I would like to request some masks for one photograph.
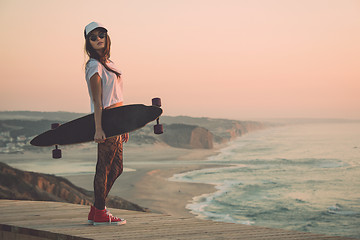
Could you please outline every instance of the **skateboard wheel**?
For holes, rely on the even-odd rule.
[[[163,132],[163,125],[159,124],[155,124],[157,125],[154,125],[154,133],[157,134],[162,134]]]
[[[51,125],[51,129],[55,129],[61,125],[58,123],[52,123]]]
[[[162,107],[161,106],[161,99],[159,98],[153,98],[152,101],[152,106]]]
[[[52,152],[52,156],[54,159],[58,159],[62,157],[61,149],[54,149]]]

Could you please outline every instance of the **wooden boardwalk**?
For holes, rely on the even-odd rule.
[[[147,213],[115,209],[110,209],[114,215],[127,219],[127,224],[122,226],[93,226],[87,224],[87,215],[89,210],[89,206],[78,205],[65,203],[51,202],[24,201],[8,200],[0,200],[0,239],[12,240],[25,239],[23,240],[56,239],[67,240],[100,239],[127,239],[136,240],[144,239],[148,240],[177,239],[234,239],[259,240],[304,239],[308,240],[312,239],[316,240],[329,239],[351,239],[351,238],[327,236],[316,234],[253,226],[209,221],[192,218],[177,218],[163,214]]]

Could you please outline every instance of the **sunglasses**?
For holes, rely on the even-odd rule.
[[[101,32],[97,35],[94,34],[90,35],[89,40],[90,38],[90,40],[95,42],[99,36],[100,40],[101,39],[105,38],[107,34],[106,32]]]

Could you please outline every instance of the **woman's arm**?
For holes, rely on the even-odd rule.
[[[102,108],[103,110],[102,101],[102,81],[98,73],[95,73],[90,79],[90,83],[92,94],[93,99],[92,100],[94,105],[94,109],[95,129],[95,134],[94,138],[95,142],[100,143],[105,141],[106,137],[104,132],[102,128]]]

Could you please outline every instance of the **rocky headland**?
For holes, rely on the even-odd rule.
[[[19,170],[11,167],[4,163],[0,163],[0,199],[25,200],[50,201],[64,202],[85,205],[91,205],[93,202],[93,192],[76,186],[66,179],[64,178],[53,175]],[[116,196],[109,196],[107,200],[107,207],[116,208],[139,211],[146,211],[148,210]]]
[[[173,117],[166,116],[160,118],[164,126],[164,134],[155,137],[152,131],[152,126],[148,126],[137,131],[131,134],[132,140],[138,142],[139,144],[144,143],[149,143],[162,142],[170,146],[178,148],[195,149],[212,149],[217,144],[222,144],[233,140],[249,132],[260,130],[269,127],[265,123],[253,121],[244,121],[221,119],[187,117],[183,116]]]

